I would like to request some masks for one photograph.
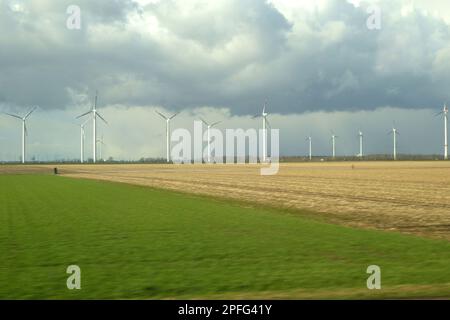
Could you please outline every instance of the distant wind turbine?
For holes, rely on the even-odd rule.
[[[395,127],[395,122],[391,132],[389,132],[389,134],[393,134],[393,159],[396,160],[397,160],[397,135],[399,135],[399,133],[397,129]]]
[[[332,134],[332,156],[334,160],[336,157],[336,139],[339,137],[333,133]]]
[[[312,158],[312,137],[310,136],[308,136],[306,140],[309,141],[309,159],[311,162]]]
[[[97,117],[98,117],[106,124],[108,124],[106,120],[98,113],[97,108],[98,92],[96,92],[95,101],[93,106],[91,110],[77,117],[77,119],[85,116],[92,113],[93,127],[93,162],[96,163],[97,159],[97,127],[96,123],[97,121]]]
[[[85,127],[86,125],[89,121],[89,119],[84,122],[84,123],[80,125],[80,163],[84,163],[84,151],[85,133]]]
[[[359,154],[358,156],[362,158],[364,156],[363,153],[363,138],[364,136],[362,131],[360,129],[358,134],[359,140]]]
[[[5,114],[18,119],[22,121],[22,163],[25,163],[26,161],[26,137],[28,134],[26,123],[27,118],[35,111],[37,107],[33,107],[32,110],[27,113],[24,117],[20,117],[20,116],[14,114],[6,113]]]
[[[260,116],[262,117],[263,123],[262,151],[262,157],[264,158],[261,160],[265,163],[267,160],[267,127],[271,126],[270,125],[267,119],[268,115],[269,115],[266,111],[267,101],[265,101],[263,108],[262,114],[254,116],[253,118],[257,118]]]
[[[178,112],[174,114],[170,117],[168,117],[157,111],[155,111],[158,115],[162,117],[166,122],[166,159],[167,163],[169,163],[171,159],[170,158],[170,121],[174,118],[180,113]]]
[[[448,160],[448,108],[446,104],[444,104],[443,111],[442,111],[435,116],[442,115],[443,115],[444,121],[444,159],[447,160]]]
[[[102,147],[105,146],[104,140],[104,136],[102,134],[101,139],[99,139],[97,140],[97,144],[98,142],[100,146],[99,149],[99,159],[102,161],[104,161],[102,153]]]
[[[203,123],[207,126],[207,141],[208,145],[207,152],[207,159],[208,163],[211,163],[211,144],[210,129],[217,125],[221,123],[223,121],[220,121],[210,124],[207,122],[202,118],[200,118]]]

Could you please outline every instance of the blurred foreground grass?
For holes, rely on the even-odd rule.
[[[281,210],[248,207],[242,204],[123,184],[73,179],[55,176],[37,175],[0,175],[0,299],[146,299],[179,298],[367,298],[450,297],[450,243],[393,233],[349,228],[320,222]],[[373,264],[381,266],[382,275],[382,291],[369,291],[366,287],[366,267]],[[80,266],[82,290],[69,291],[66,286],[66,267],[73,264]]]

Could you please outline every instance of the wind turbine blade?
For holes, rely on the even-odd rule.
[[[169,118],[169,120],[171,120],[177,116],[180,112],[178,112],[176,113]]]
[[[210,126],[209,125],[201,116],[200,119],[206,126]]]
[[[28,136],[28,132],[27,128],[26,123],[24,125],[25,135]]]
[[[12,117],[19,118],[17,119],[23,120],[22,117],[21,117],[17,115],[12,114],[4,112],[4,114],[8,115]]]
[[[263,112],[263,114],[266,114],[267,104],[268,100],[267,102],[267,98],[264,103]]]
[[[32,110],[27,113],[27,115],[23,118],[26,119],[37,109],[36,105]]]
[[[154,111],[165,120],[168,120],[168,118],[164,115],[161,113],[157,111]]]
[[[93,111],[89,111],[85,113],[75,118],[78,119],[91,113]]]
[[[90,123],[90,119],[87,120],[80,126],[84,127],[89,121]]]
[[[435,114],[435,118],[436,117],[441,115],[445,112],[443,111],[440,112]]]
[[[98,108],[97,107],[98,95],[98,90],[96,90],[96,92],[94,104],[94,109]]]
[[[100,114],[97,112],[96,111],[97,116],[102,120],[104,120],[102,121],[106,124],[108,124],[108,122],[100,115],[102,114]]]
[[[224,121],[218,121],[214,123],[210,126],[213,127],[223,122]]]

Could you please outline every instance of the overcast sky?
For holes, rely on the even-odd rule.
[[[165,124],[154,112],[183,112],[173,121],[173,127],[192,128],[192,122],[201,115],[211,121],[225,120],[219,128],[260,128],[261,121],[252,119],[267,98],[272,128],[280,128],[281,154],[307,154],[306,136],[312,134],[315,154],[327,155],[331,152],[331,131],[339,135],[337,154],[356,154],[358,150],[357,132],[360,127],[366,135],[366,153],[390,153],[393,139],[387,134],[395,122],[400,132],[399,153],[443,153],[443,120],[434,116],[450,98],[450,0],[390,0],[368,1],[348,0],[134,0],[0,0],[0,111],[23,114],[34,105],[40,106],[28,121],[29,156],[44,160],[79,157],[79,121],[74,118],[91,107],[95,91],[99,90],[99,109],[110,125],[99,124],[99,134],[104,136],[103,156],[124,159],[164,156],[165,152],[164,135]],[[20,156],[20,121],[0,114],[0,160],[18,160]],[[67,29],[67,7],[77,5],[81,10],[81,29]],[[381,29],[370,29],[367,23],[375,9],[380,8]],[[87,126],[86,156],[91,157],[90,135],[92,128]]]

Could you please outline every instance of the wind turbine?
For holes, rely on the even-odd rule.
[[[444,104],[443,111],[442,111],[435,116],[437,116],[442,114],[444,117],[444,159],[447,160],[448,160],[448,108],[446,104]]]
[[[207,126],[207,133],[208,149],[207,160],[209,164],[211,161],[211,146],[210,129],[213,127],[221,123],[223,121],[220,121],[210,124],[203,119],[204,118],[200,118],[203,123]]]
[[[332,134],[332,156],[334,160],[336,156],[336,138],[338,138],[338,136],[333,133]]]
[[[35,111],[37,107],[33,107],[32,110],[27,113],[24,117],[20,117],[20,116],[14,114],[6,113],[5,114],[18,119],[22,121],[22,163],[24,164],[26,160],[26,136],[28,135],[26,123],[27,118]]]
[[[166,122],[166,159],[168,164],[170,161],[170,121],[174,118],[180,113],[178,112],[174,114],[170,117],[168,117],[157,111],[154,111],[163,118]]]
[[[85,132],[85,127],[86,125],[89,121],[89,119],[84,122],[84,123],[80,125],[80,163],[84,163],[84,150]]]
[[[312,137],[310,136],[308,136],[306,140],[309,141],[309,159],[311,162],[312,158]]]
[[[100,155],[99,160],[100,160],[104,162],[104,160],[102,154],[102,148],[105,144],[104,141],[104,137],[102,134],[101,139],[99,139],[96,141],[100,144],[99,153],[99,157]]]
[[[358,134],[360,147],[359,148],[360,152],[359,150],[359,157],[363,158],[363,138],[364,136],[362,131],[360,129]]]
[[[397,129],[395,127],[395,122],[391,132],[389,132],[389,134],[393,134],[393,159],[396,160],[397,160],[397,135],[399,135],[399,133]]]
[[[263,121],[263,135],[262,140],[263,138],[262,144],[263,144],[262,148],[262,152],[263,162],[265,163],[267,160],[267,127],[271,125],[269,123],[267,119],[267,118],[269,114],[266,111],[266,109],[267,101],[265,101],[263,108],[262,114],[261,114]],[[258,115],[257,115],[252,118],[257,118],[260,116]]]
[[[93,106],[91,110],[77,117],[77,119],[92,113],[93,127],[93,162],[96,163],[97,157],[97,127],[96,123],[97,121],[97,117],[98,117],[106,124],[108,124],[106,120],[98,113],[97,108],[98,92],[96,92],[95,101]]]

